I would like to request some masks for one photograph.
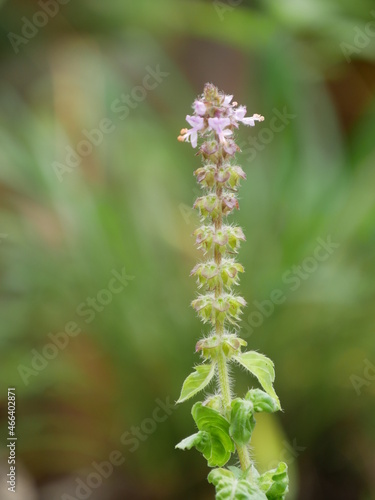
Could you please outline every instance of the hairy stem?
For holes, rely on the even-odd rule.
[[[221,351],[217,360],[219,385],[220,391],[222,395],[225,413],[229,413],[231,405],[231,394],[226,355]],[[242,470],[250,468],[251,462],[247,446],[241,446],[236,443],[236,447]],[[217,266],[220,266],[222,257],[219,249],[219,245],[215,245],[214,250],[214,259]],[[224,332],[224,326],[222,322],[216,322],[215,331],[217,335],[222,336]],[[222,229],[222,214],[221,211],[215,222],[215,232]],[[215,297],[217,298],[221,296],[222,292],[222,283],[220,282],[215,288]],[[218,186],[216,188],[216,194],[220,201],[220,206],[221,208],[222,188]],[[218,170],[219,165],[217,167]]]
[[[231,395],[229,378],[227,365],[227,361],[224,353],[221,351],[218,357],[217,363],[218,371],[218,377],[219,381],[220,391],[222,395],[224,408],[226,413],[230,411],[231,401]]]
[[[251,463],[251,462],[247,446],[246,445],[242,446],[236,444],[236,448],[242,470],[244,471],[248,469],[250,467]]]
[[[222,227],[222,215],[221,210],[222,188],[217,185],[216,191],[216,195],[220,201],[220,213],[218,217],[215,221],[215,232],[221,231]],[[214,259],[218,268],[221,265],[222,256],[219,250],[219,245],[215,244],[214,251]],[[222,285],[221,280],[215,288],[215,297],[217,298],[221,296],[222,292]],[[220,334],[223,332],[223,325],[218,325],[217,323],[216,328],[217,333]]]
[[[222,395],[223,399],[223,403],[226,413],[230,411],[231,401],[231,395],[229,378],[227,365],[227,361],[224,353],[221,351],[217,361],[219,380],[220,391]],[[251,464],[251,460],[249,454],[248,449],[246,445],[243,446],[236,444],[236,448],[237,452],[240,462],[242,470],[245,470],[249,468]]]

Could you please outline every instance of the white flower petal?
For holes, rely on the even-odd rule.
[[[191,143],[193,148],[196,148],[197,147],[197,143],[198,135],[196,131],[194,129],[191,134]]]
[[[247,110],[245,106],[239,106],[238,109],[235,110],[234,115],[235,119],[239,121],[242,121],[245,117]]]
[[[246,117],[241,120],[242,122],[243,123],[248,126],[255,126],[255,122],[253,117]]]
[[[202,101],[196,100],[194,103],[194,109],[196,114],[201,116],[205,115],[206,111],[206,107],[205,105]]]
[[[202,117],[196,116],[192,116],[188,115],[186,116],[186,120],[195,130],[199,130],[202,129],[204,125],[204,121]]]
[[[233,98],[233,95],[225,95],[224,98],[224,100],[223,104],[227,106],[230,104]]]
[[[212,118],[209,118],[208,122],[211,129],[213,129],[216,133],[220,134],[223,129],[230,125],[230,119],[228,118],[221,118],[216,117]]]

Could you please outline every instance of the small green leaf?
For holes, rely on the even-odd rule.
[[[279,410],[279,406],[278,402],[271,396],[260,389],[252,389],[247,392],[245,399],[253,404],[253,409],[255,413],[262,412],[272,413]]]
[[[210,472],[208,476],[208,481],[214,485],[216,489],[216,500],[267,500],[267,498],[263,492],[258,486],[254,485],[247,480],[239,478],[230,470],[219,468],[221,469],[215,469]]]
[[[248,352],[242,353],[232,358],[244,367],[257,378],[264,389],[270,396],[276,400],[279,408],[280,408],[280,403],[272,385],[275,378],[275,374],[273,362],[265,356],[255,351],[250,351]]]
[[[192,409],[192,414],[199,430],[205,432],[209,437],[209,443],[203,447],[205,448],[199,449],[203,454],[207,460],[210,467],[220,467],[226,464],[234,450],[234,444],[229,435],[229,422],[217,411],[211,408],[202,405],[202,403],[196,403]]]
[[[258,478],[259,485],[266,495],[268,500],[284,500],[286,495],[289,490],[288,469],[287,465],[283,462],[281,462],[276,469],[271,470],[265,473]]]
[[[256,423],[253,414],[253,404],[249,401],[241,399],[237,399],[232,402],[231,418],[231,422],[229,430],[230,435],[237,444],[242,445],[246,445],[250,441],[252,433]]]
[[[183,450],[190,449],[194,446],[199,451],[203,454],[207,448],[208,451],[210,444],[210,436],[207,432],[201,431],[194,434],[184,439],[174,447]]]
[[[210,364],[205,364],[199,365],[195,367],[195,372],[189,375],[184,382],[180,396],[177,402],[178,404],[190,398],[205,388],[209,384],[213,377],[215,372],[215,363]]]

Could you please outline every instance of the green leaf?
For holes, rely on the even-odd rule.
[[[237,444],[242,445],[246,445],[250,441],[252,433],[256,423],[253,414],[253,404],[249,401],[241,399],[237,399],[232,402],[231,418],[231,422],[229,430],[230,435]]]
[[[243,478],[242,479],[229,470],[220,468],[211,471],[208,476],[208,481],[214,485],[216,489],[216,500],[267,500],[267,497],[259,487],[252,484],[247,480]]]
[[[252,389],[247,392],[245,399],[253,404],[253,410],[255,413],[262,412],[272,413],[279,410],[279,406],[278,402],[271,396],[260,389]]]
[[[258,478],[258,482],[260,487],[266,494],[267,500],[284,500],[286,495],[289,490],[288,467],[284,462],[281,462],[276,469],[271,470],[265,473]]]
[[[205,364],[199,365],[195,367],[195,372],[189,375],[184,382],[180,396],[177,402],[178,404],[190,398],[205,388],[209,384],[213,377],[215,372],[215,363],[210,364]]]
[[[183,450],[190,449],[194,446],[199,452],[204,453],[207,448],[210,444],[210,436],[207,432],[201,431],[194,434],[184,439],[174,447]]]
[[[200,438],[198,450],[201,451],[207,460],[210,467],[220,467],[226,464],[234,450],[234,444],[229,435],[229,423],[220,413],[213,409],[202,405],[202,403],[196,403],[192,409],[192,414],[199,430],[204,432]],[[207,438],[208,436],[208,441],[201,441]],[[189,444],[193,441],[189,441]]]
[[[274,364],[269,358],[255,351],[250,351],[248,352],[242,353],[232,358],[244,367],[257,378],[264,389],[269,395],[277,401],[278,407],[280,410],[280,403],[272,385],[274,381],[275,377]]]

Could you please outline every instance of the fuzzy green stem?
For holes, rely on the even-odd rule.
[[[221,265],[222,256],[219,249],[219,245],[215,244],[214,251],[214,259],[218,268]],[[215,232],[216,232],[222,229],[222,220],[221,205],[220,208],[220,212],[218,217],[215,221]],[[222,284],[220,281],[215,288],[215,298],[219,297],[222,293]],[[222,192],[222,188],[217,186],[216,190],[216,194],[221,204]],[[216,332],[221,334],[223,329],[224,328],[220,327],[215,329],[220,331]]]
[[[247,446],[241,446],[237,444],[236,443],[236,448],[242,470],[244,471],[248,469],[251,465],[251,462]]]
[[[229,378],[227,364],[227,360],[225,355],[222,350],[217,358],[220,391],[222,395],[223,399],[223,403],[226,413],[230,411],[231,401],[231,395]],[[246,470],[251,466],[251,462],[247,446],[243,446],[236,444],[236,448],[237,452],[240,462],[242,470]]]
[[[217,361],[219,385],[223,400],[223,404],[225,413],[230,413],[231,403],[231,393],[230,386],[227,363],[227,359],[223,351],[221,349]],[[250,467],[251,462],[247,446],[241,446],[236,443],[236,447],[242,470],[246,470]],[[221,209],[222,187],[216,185],[216,194],[220,202],[220,211],[219,215],[215,221],[215,232],[216,232],[222,229],[222,216]],[[219,250],[219,245],[215,245],[214,250],[214,259],[217,266],[220,267],[222,256]],[[216,321],[215,328],[217,335],[222,336],[224,332],[224,324]],[[223,289],[222,284],[220,281],[215,288],[215,298],[221,297]],[[217,170],[221,164],[221,160],[218,161]]]
[[[227,365],[227,361],[224,352],[220,351],[217,361],[218,371],[219,384],[221,393],[223,398],[223,404],[226,412],[230,411],[231,401],[231,395],[229,378]]]

